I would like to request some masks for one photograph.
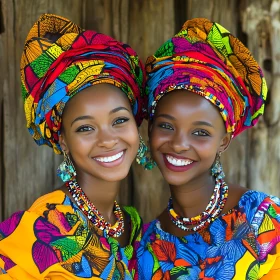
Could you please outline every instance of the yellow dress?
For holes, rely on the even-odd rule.
[[[107,236],[105,232],[98,230],[88,221],[77,207],[62,191],[55,191],[40,198],[33,204],[29,210],[15,213],[8,219],[0,224],[0,280],[30,280],[37,279],[47,280],[108,279],[132,279],[134,273],[135,253],[133,248],[133,244],[140,239],[141,219],[135,208],[131,207],[124,207],[124,210],[130,219],[130,227],[131,233],[129,245],[123,248],[119,244],[115,239]]]

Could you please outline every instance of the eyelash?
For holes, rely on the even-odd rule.
[[[119,125],[124,123],[128,121],[129,119],[130,118],[121,117],[123,118],[119,118],[115,121],[114,121],[113,125]]]
[[[170,130],[174,130],[172,126],[170,124],[166,123],[161,123],[163,124],[159,124],[159,127],[165,129]]]
[[[210,135],[207,131],[203,130],[197,130],[199,131],[195,131],[193,134],[197,136],[202,136],[203,137],[210,136]]]
[[[89,126],[83,126],[79,127],[76,131],[77,132],[86,132],[90,131],[95,130],[95,129]]]

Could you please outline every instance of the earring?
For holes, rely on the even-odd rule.
[[[216,159],[214,165],[212,167],[211,172],[212,176],[218,179],[223,179],[225,176],[220,160],[222,152],[220,151],[219,151],[216,157]]]
[[[136,161],[138,164],[143,166],[145,170],[149,170],[153,169],[156,165],[156,164],[151,157],[150,154],[149,150],[147,146],[143,140],[140,134],[139,135],[140,142],[139,144],[139,148],[136,157]]]
[[[57,176],[60,177],[63,182],[67,182],[73,179],[76,175],[76,171],[74,166],[68,154],[63,150],[64,159],[62,163],[59,166],[57,170]]]

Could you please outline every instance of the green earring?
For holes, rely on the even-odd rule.
[[[140,134],[139,135],[140,142],[138,151],[136,157],[136,161],[138,164],[143,166],[145,170],[149,170],[153,169],[156,165],[156,164],[151,157],[149,150],[147,146],[143,140]]]
[[[212,176],[219,179],[223,179],[225,176],[222,165],[220,161],[221,156],[222,152],[220,151],[219,151],[216,157],[215,163],[214,164],[211,170],[211,172]]]
[[[76,171],[74,166],[68,154],[64,151],[63,150],[64,159],[62,163],[59,166],[57,170],[57,176],[60,177],[63,182],[67,182],[71,180],[75,177],[76,177]]]

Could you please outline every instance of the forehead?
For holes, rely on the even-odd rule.
[[[216,107],[209,101],[205,98],[195,93],[188,91],[184,89],[178,89],[180,90],[175,90],[168,93],[163,97],[159,101],[156,108],[155,112],[155,116],[162,114],[167,114],[175,116],[186,119],[192,117],[192,118],[196,117],[202,119],[206,119],[214,121],[215,120],[221,120],[223,124],[222,118],[219,112],[217,107]]]

